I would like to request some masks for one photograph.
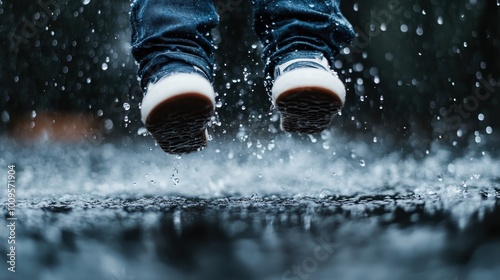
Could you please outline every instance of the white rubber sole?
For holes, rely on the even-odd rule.
[[[276,101],[280,96],[281,94],[301,88],[321,88],[327,90],[336,94],[343,104],[345,103],[346,90],[344,85],[338,77],[321,69],[309,68],[305,68],[301,69],[298,69],[287,72],[278,77],[275,82],[272,89],[272,99],[276,106]]]
[[[208,98],[215,105],[215,94],[212,86],[209,81],[198,74],[192,73],[180,73],[171,75],[159,80],[157,83],[148,85],[147,93],[142,102],[141,111],[142,122],[146,124],[148,117],[155,107],[169,99],[184,94],[194,93],[202,95]]]

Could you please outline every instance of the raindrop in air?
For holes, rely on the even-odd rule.
[[[147,133],[148,132],[146,128],[144,127],[142,127],[137,130],[137,135],[141,135],[145,136]]]
[[[8,112],[4,111],[3,110],[1,117],[3,123],[8,123],[10,120],[10,116]]]
[[[178,178],[180,162],[181,156],[177,155],[174,160],[172,171],[171,178],[174,184],[174,187],[178,185],[180,181],[179,176]]]

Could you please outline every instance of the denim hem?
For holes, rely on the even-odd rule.
[[[213,54],[215,50],[212,36],[210,31],[218,25],[219,21],[216,8],[212,0],[135,0],[131,9],[132,45],[132,54],[139,63],[139,74],[142,86],[146,86],[149,81],[155,81],[160,77],[178,71],[192,71],[188,66],[199,67],[208,79],[213,83]],[[265,63],[266,77],[271,77],[277,64],[288,58],[320,53],[332,64],[342,45],[350,42],[354,36],[354,32],[350,24],[340,11],[339,4],[341,0],[313,0],[301,1],[279,0],[252,0],[253,8],[254,30],[264,46],[262,56]]]
[[[212,84],[213,80],[213,63],[205,61],[203,58],[188,53],[176,52],[163,52],[155,55],[142,69],[139,74],[141,78],[141,85],[144,89],[149,83],[154,83],[163,77],[176,73],[197,73],[208,79]]]

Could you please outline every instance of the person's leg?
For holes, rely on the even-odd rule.
[[[146,93],[141,105],[141,115],[146,127],[164,151],[173,154],[179,154],[193,152],[202,148],[207,145],[206,129],[214,110],[214,101],[215,95],[211,83],[213,79],[213,57],[214,47],[211,35],[211,30],[218,25],[218,17],[212,0],[137,0],[132,2],[131,11],[132,39],[132,53],[139,65],[139,75],[142,87],[146,89]]]
[[[218,25],[219,19],[212,0],[134,0],[131,6],[132,53],[139,65],[139,75],[142,87],[146,87],[149,82],[154,82],[163,77],[165,73],[173,71],[180,66],[197,66],[211,81],[212,79],[214,45],[212,41],[211,30]]]
[[[295,51],[310,51],[322,53],[331,64],[333,64],[334,58],[339,52],[342,45],[350,43],[355,35],[351,25],[341,13],[339,7],[340,0],[252,0],[254,11],[254,29],[260,39],[264,44],[263,57],[266,62],[266,67],[268,74],[273,74],[274,66],[278,63],[286,56]]]
[[[264,45],[263,58],[266,62],[266,74],[273,79],[271,94],[274,103],[281,114],[281,125],[282,129],[289,132],[312,133],[321,132],[329,126],[333,118],[341,109],[345,101],[345,87],[330,66],[342,45],[350,42],[354,35],[352,27],[340,12],[339,7],[339,0],[253,0],[254,8],[254,29]]]

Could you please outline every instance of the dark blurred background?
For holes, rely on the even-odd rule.
[[[362,135],[392,144],[402,141],[417,143],[416,148],[424,149],[434,139],[459,147],[471,142],[481,143],[487,135],[498,133],[500,121],[499,98],[500,60],[500,3],[496,0],[439,0],[425,1],[395,0],[388,3],[371,1],[342,1],[342,10],[355,28],[358,36],[352,46],[343,50],[334,67],[347,82],[348,92],[347,104],[340,117],[335,120],[335,126],[345,134]],[[138,106],[143,96],[136,77],[136,66],[130,54],[129,1],[93,0],[72,1],[64,0],[0,1],[1,66],[0,83],[0,131],[16,137],[35,137],[25,132],[34,128],[33,120],[64,123],[69,127],[75,122],[92,130],[99,130],[107,138],[126,135],[134,138],[142,132]],[[212,32],[218,45],[216,61],[216,90],[222,106],[217,109],[219,124],[213,124],[212,133],[219,136],[226,135],[233,137],[242,127],[256,134],[272,135],[278,126],[264,86],[263,65],[259,58],[261,47],[251,28],[251,4],[245,0],[216,0],[221,16],[220,28]]]

